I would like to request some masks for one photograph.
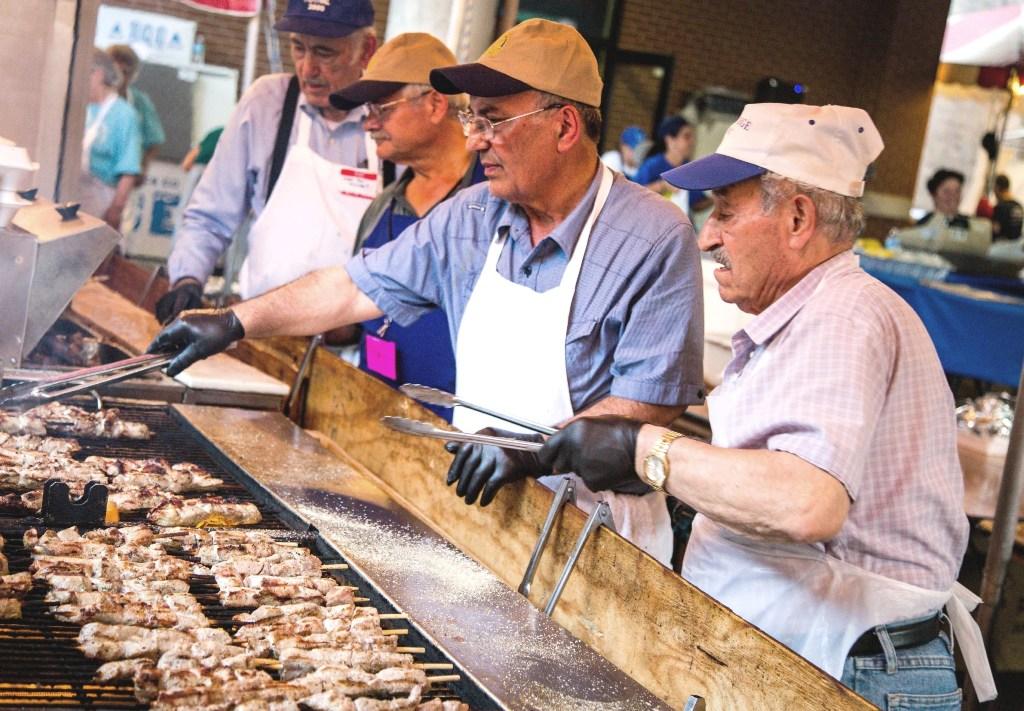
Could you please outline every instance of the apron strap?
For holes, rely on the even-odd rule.
[[[268,202],[283,167],[295,116],[299,93],[299,82],[297,76],[293,75],[289,82],[275,140],[267,186],[266,200]]]

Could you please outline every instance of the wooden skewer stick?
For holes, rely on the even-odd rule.
[[[416,663],[412,665],[415,669],[427,670],[452,670],[455,666],[450,663]]]
[[[353,600],[355,602],[370,602],[369,598],[361,597],[354,597]]]
[[[421,647],[397,647],[393,649],[396,653],[415,654],[422,654],[426,652],[425,648]]]
[[[251,663],[258,666],[262,666],[272,668],[280,668],[281,664],[279,660],[272,658],[265,658],[255,657],[250,660]]]
[[[427,681],[431,684],[436,684],[456,682],[460,681],[461,679],[460,675],[444,675],[431,677],[427,677]]]
[[[400,619],[404,620],[408,619],[408,615],[405,613],[382,613],[377,616],[379,620],[380,619]]]
[[[385,629],[381,631],[381,635],[393,635],[400,636],[408,634],[408,629]]]
[[[324,564],[320,567],[324,570],[349,570],[349,564],[339,563],[335,563],[333,564]]]
[[[274,545],[285,547],[299,547],[300,544],[298,542],[284,541],[279,541],[275,540]]]

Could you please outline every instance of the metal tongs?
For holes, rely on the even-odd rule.
[[[544,435],[554,435],[558,430],[554,428],[509,415],[497,412],[485,407],[465,401],[455,395],[442,390],[427,386],[409,383],[400,386],[399,390],[406,395],[421,402],[440,407],[449,408],[460,406],[480,412]]]
[[[77,370],[44,380],[24,382],[0,388],[0,407],[23,409],[96,389],[104,385],[118,382],[162,367],[172,360],[176,354],[145,354],[107,364]]]
[[[396,416],[385,416],[381,420],[384,425],[393,430],[407,434],[451,441],[485,444],[503,448],[530,451],[537,451],[541,449],[542,443],[497,436],[473,434],[441,429],[425,422]]]

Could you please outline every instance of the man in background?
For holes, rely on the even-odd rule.
[[[1020,203],[1014,199],[1010,190],[1010,181],[1006,175],[1001,174],[996,177],[994,186],[997,202],[994,208],[992,219],[993,241],[1004,240],[1018,240],[1022,233],[1022,222],[1024,222],[1024,209]]]

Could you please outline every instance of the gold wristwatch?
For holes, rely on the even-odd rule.
[[[670,467],[667,453],[672,443],[684,435],[673,431],[665,431],[654,444],[644,460],[641,478],[644,482],[657,491],[664,491],[664,487],[670,472]]]

